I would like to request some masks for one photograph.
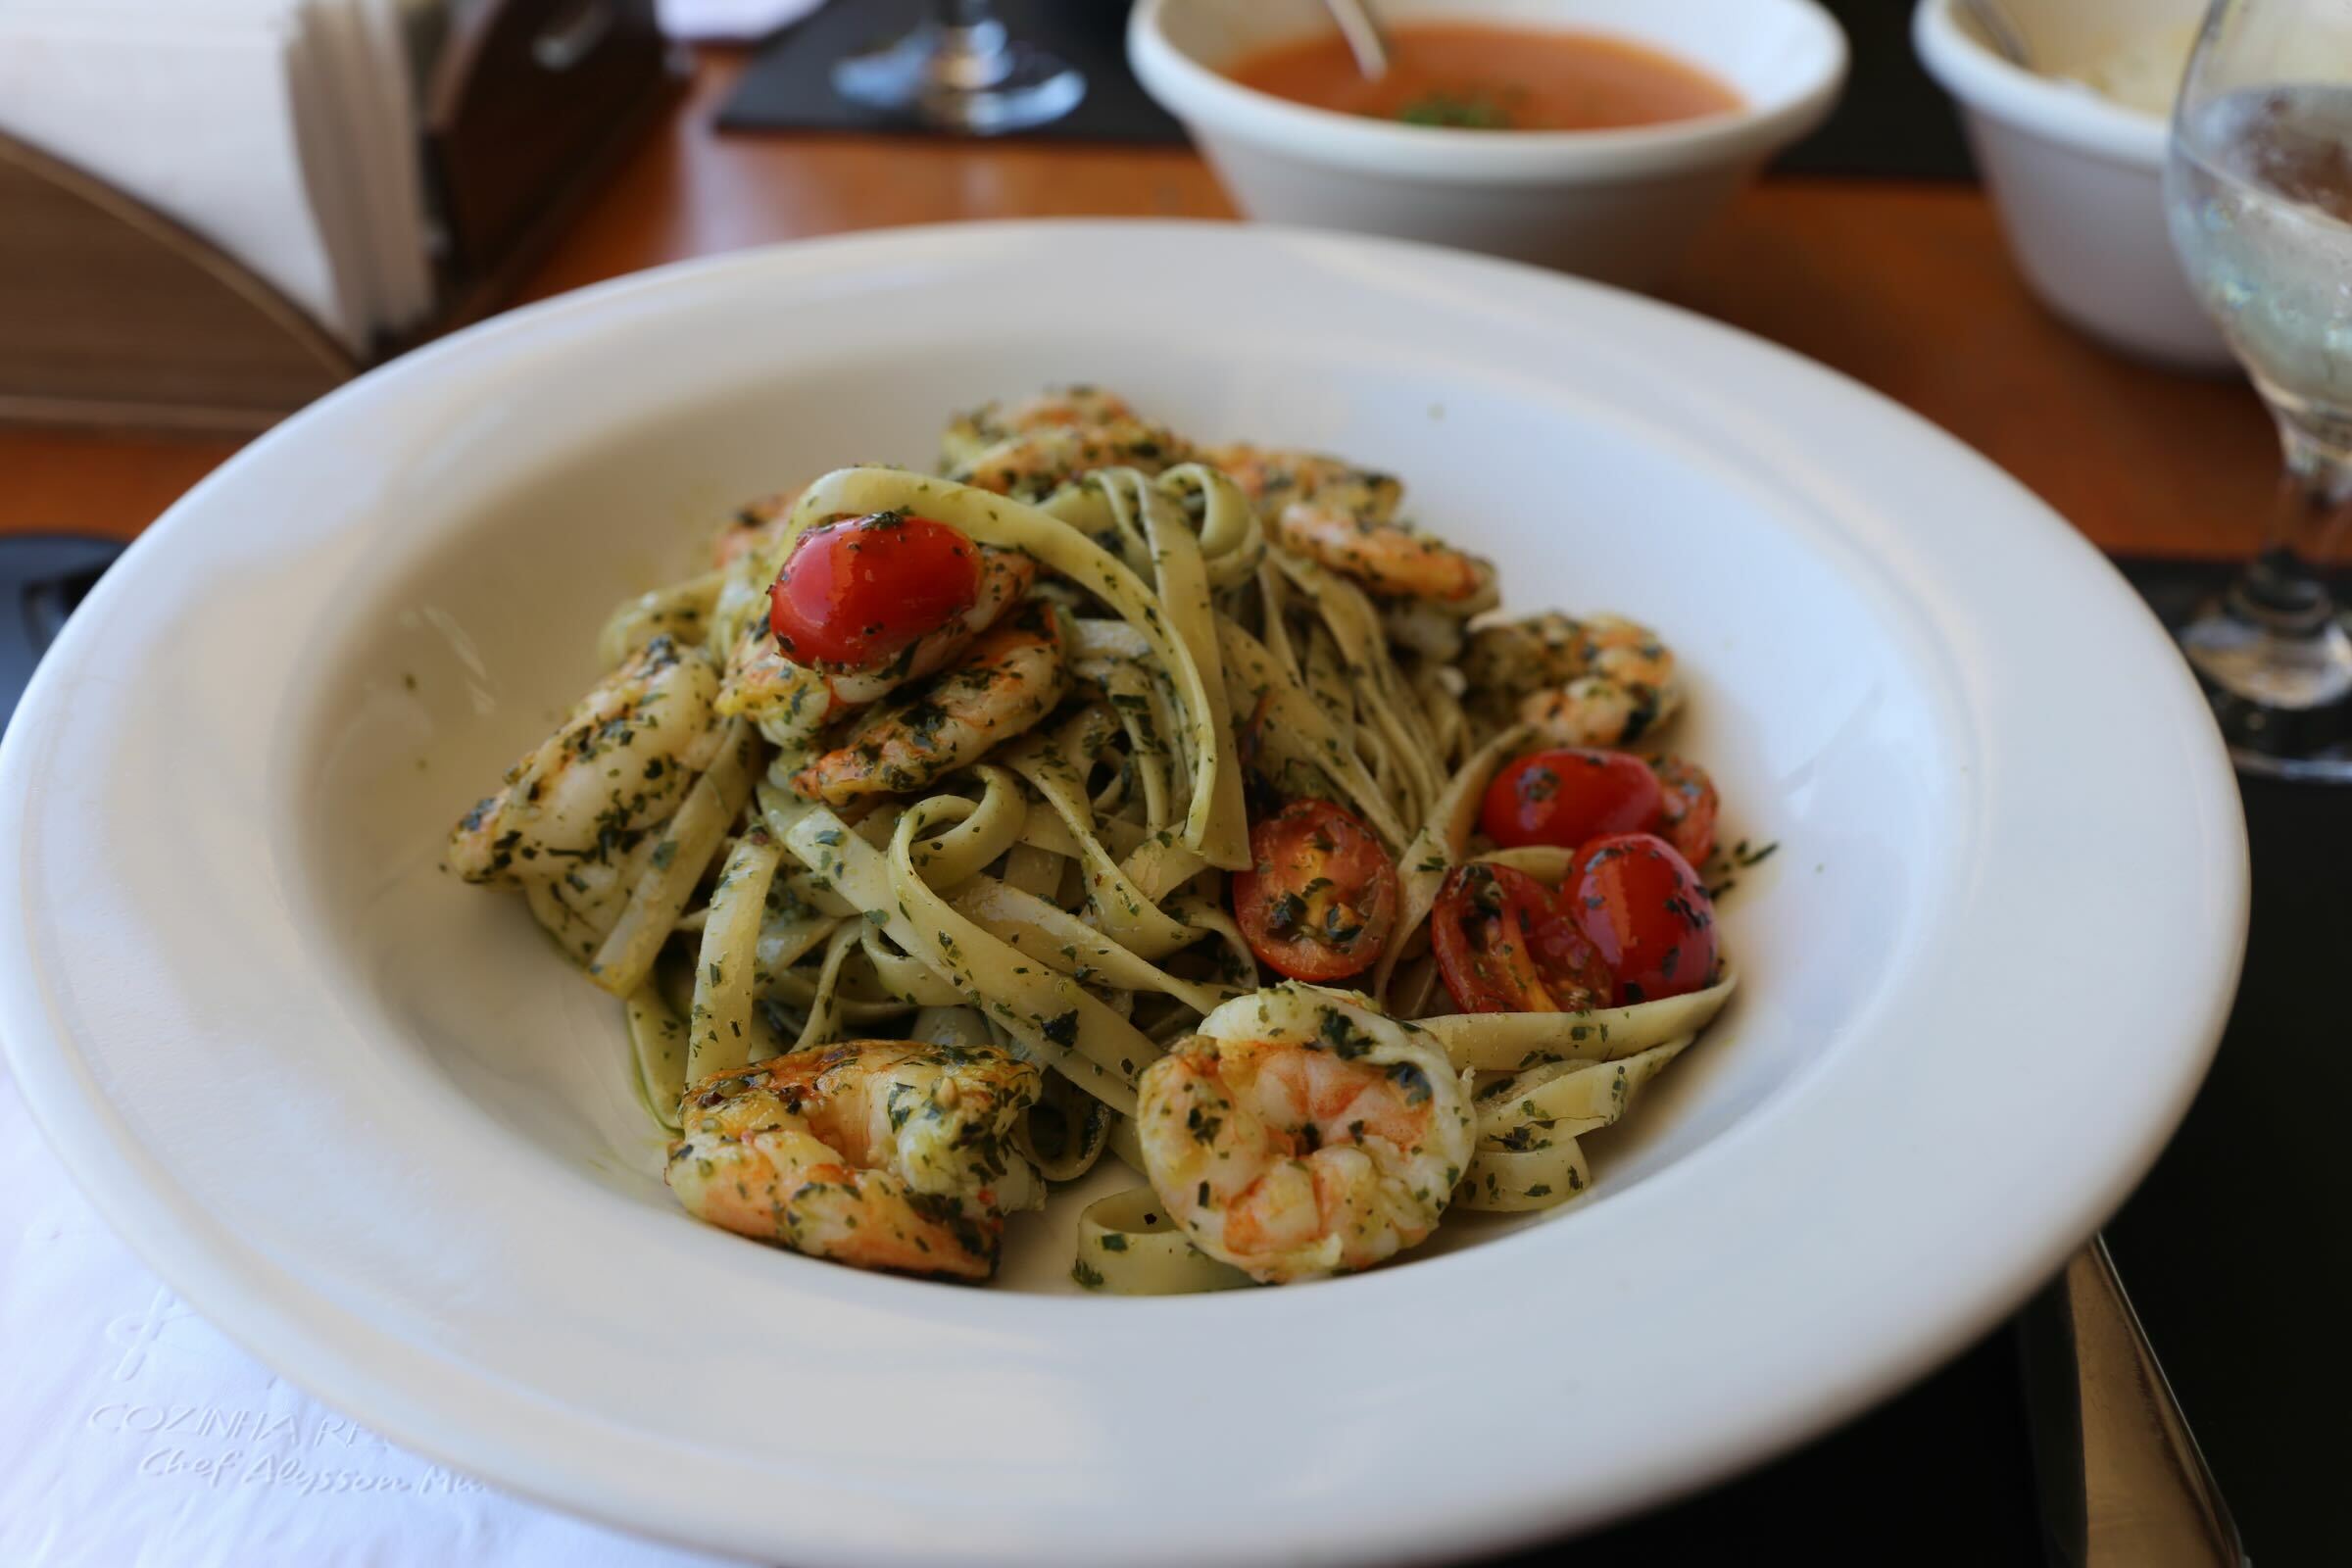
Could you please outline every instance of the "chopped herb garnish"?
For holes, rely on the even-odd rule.
[[[1496,96],[1472,90],[1459,93],[1430,92],[1405,103],[1394,117],[1403,123],[1444,128],[1497,130],[1513,128],[1509,108]]]

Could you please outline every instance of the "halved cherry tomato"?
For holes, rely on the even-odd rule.
[[[1512,867],[1473,861],[1450,869],[1441,887],[1431,918],[1431,940],[1446,988],[1463,1011],[1581,1011],[1608,1004],[1616,982],[1599,953],[1544,883]]]
[[[1616,1004],[1627,1005],[1704,989],[1713,979],[1716,957],[1713,906],[1690,863],[1667,842],[1648,833],[1602,836],[1580,848],[1562,890],[1563,903],[1615,975]]]
[[[1235,915],[1249,944],[1261,962],[1289,977],[1318,982],[1357,973],[1376,961],[1396,918],[1400,891],[1396,869],[1376,836],[1361,820],[1336,805],[1318,800],[1299,800],[1251,827],[1251,867],[1231,879]]]
[[[796,543],[770,592],[770,627],[785,655],[799,662],[817,662],[859,668],[877,666],[971,607],[977,596],[981,570],[974,543],[959,530],[928,518],[887,512],[810,528]]]
[[[1487,836],[1504,848],[1541,844],[1571,848],[1600,834],[1647,829],[1656,824],[1663,805],[1660,779],[1642,760],[1626,753],[1587,749],[1556,749],[1537,752],[1512,762],[1495,776],[1484,799],[1480,823]]]
[[[1718,795],[1707,773],[1696,764],[1680,758],[1665,757],[1654,760],[1650,765],[1662,788],[1662,811],[1657,824],[1640,824],[1667,839],[1692,867],[1704,864],[1713,852],[1715,824],[1719,807]]]

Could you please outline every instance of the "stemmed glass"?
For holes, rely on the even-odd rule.
[[[936,0],[936,16],[887,47],[837,62],[832,73],[833,87],[847,100],[913,118],[936,128],[970,134],[994,134],[1033,127],[1060,118],[1078,105],[1086,90],[1084,74],[1053,55],[1009,36],[988,0]]]
[[[2174,112],[2166,189],[2172,235],[2189,277],[2267,402],[2281,433],[2286,466],[2277,510],[2261,553],[2232,587],[2179,633],[2241,768],[2251,772],[2352,784],[2352,643],[2323,575],[2328,546],[2352,511],[2352,0],[2217,0],[2207,18]]]

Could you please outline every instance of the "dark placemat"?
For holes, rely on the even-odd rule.
[[[1967,178],[1973,167],[1949,100],[1921,69],[1909,44],[1910,7],[1887,0],[1826,0],[1848,33],[1853,62],[1844,95],[1826,124],[1783,156],[1776,167],[1794,172]],[[930,10],[928,0],[831,0],[817,15],[781,32],[750,63],[717,122],[728,131],[833,130],[935,133],[839,100],[826,75],[833,61],[896,35]],[[1041,44],[1085,69],[1090,83],[1087,98],[1069,118],[1025,134],[1060,140],[1182,143],[1185,131],[1145,94],[1126,69],[1123,38],[1128,6],[1117,0],[999,0],[999,12],[1022,38]]]
[[[2339,1107],[2352,1103],[2352,1010],[2334,982],[2352,961],[2352,791],[2241,778],[2252,862],[2251,931],[2240,990],[2214,1068],[2181,1128],[2140,1189],[2106,1231],[2115,1258],[2256,1561],[2282,1564],[2352,1562],[2352,1516],[2342,1507],[2343,1411],[2352,1408],[2352,1342],[2345,1337],[2342,1282],[2352,1275],[2352,1185]],[[2163,616],[2179,621],[2221,574],[2134,564],[2124,569]],[[2338,573],[2336,594],[2352,594],[2352,573]],[[2161,864],[2163,846],[2150,845],[2151,869]]]
[[[1892,0],[1822,0],[1847,33],[1852,59],[1843,95],[1823,126],[1776,160],[1775,169],[1790,172],[1928,178],[1972,178],[1975,169],[1951,100],[1925,72],[1909,42],[1913,5]]]
[[[7,721],[40,659],[68,617],[123,548],[118,541],[72,534],[0,535],[0,733],[5,733]]]
[[[1574,1543],[1520,1554],[1494,1567],[1572,1560],[1579,1568],[1655,1568],[1659,1565],[1746,1563],[1782,1555],[1804,1564],[1902,1565],[1906,1568],[1990,1568],[2038,1560],[2038,1523],[2023,1398],[2012,1336],[2005,1327],[1908,1393],[1782,1460],[1662,1511]]]
[[[2352,1241],[2341,1219],[2352,1184],[2339,1154],[2341,1110],[2352,1098],[2352,1021],[2332,982],[2352,956],[2352,792],[2243,780],[2254,874],[2251,939],[2245,973],[2215,1068],[2176,1139],[2106,1232],[2120,1269],[2252,1551],[2259,1561],[2299,1564],[2352,1560],[2352,1518],[2338,1504],[2342,1411],[2352,1407],[2352,1343],[2342,1333],[2341,1279],[2352,1274]],[[1515,1564],[1571,1556],[1580,1567],[1742,1561],[1779,1545],[1814,1564],[1988,1565],[2038,1561],[2039,1530],[2015,1346],[2004,1328],[1915,1388],[1789,1456],[1693,1498],[1574,1544],[1516,1555]],[[26,658],[0,664],[0,674],[21,677],[113,549],[98,540],[0,537],[0,595],[16,608],[3,629]],[[2123,562],[2123,571],[2160,612],[2176,619],[2227,578],[2227,568],[2201,564]],[[2148,876],[2162,876],[2165,846],[2149,845]],[[18,692],[0,689],[0,726]]]
[[[940,134],[921,125],[846,102],[833,93],[828,74],[835,61],[895,38],[935,9],[927,0],[833,0],[813,16],[780,33],[749,64],[717,121],[720,130],[824,130]],[[998,0],[997,11],[1016,37],[1048,49],[1084,71],[1089,85],[1083,102],[1064,119],[1019,135],[1053,140],[1182,144],[1185,130],[1147,95],[1126,69],[1123,44],[1127,7],[1112,0]]]

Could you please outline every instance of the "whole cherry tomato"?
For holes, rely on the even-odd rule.
[[[1598,835],[1624,832],[1651,832],[1667,839],[1695,866],[1712,855],[1719,798],[1709,776],[1697,764],[1674,756],[1644,760],[1627,753],[1575,748],[1541,751],[1518,760],[1499,772],[1484,797],[1481,829],[1498,846],[1547,845],[1571,849]]]
[[[870,669],[971,608],[977,596],[981,570],[975,544],[959,530],[928,518],[887,512],[813,527],[799,537],[770,592],[770,627],[785,655],[796,662]]]
[[[1431,941],[1446,990],[1463,1011],[1584,1011],[1610,1004],[1615,980],[1604,959],[1548,888],[1532,876],[1509,866],[1473,862],[1451,868],[1442,885],[1431,916]]]
[[[1400,900],[1396,870],[1373,831],[1349,811],[1323,800],[1299,800],[1251,827],[1251,867],[1231,879],[1235,915],[1250,946],[1261,962],[1289,977],[1317,982],[1351,975],[1369,967],[1378,957],[1396,921]]]
[[[1648,833],[1631,833],[1599,837],[1580,848],[1562,890],[1562,902],[1615,976],[1616,1004],[1625,1005],[1701,990],[1713,981],[1716,957],[1713,905],[1688,861],[1668,842]]]
[[[1642,759],[1623,752],[1571,748],[1541,751],[1521,758],[1498,772],[1485,795],[1480,824],[1488,837],[1505,849],[1538,844],[1571,848],[1600,834],[1646,829],[1655,825],[1662,809],[1661,780]]]

